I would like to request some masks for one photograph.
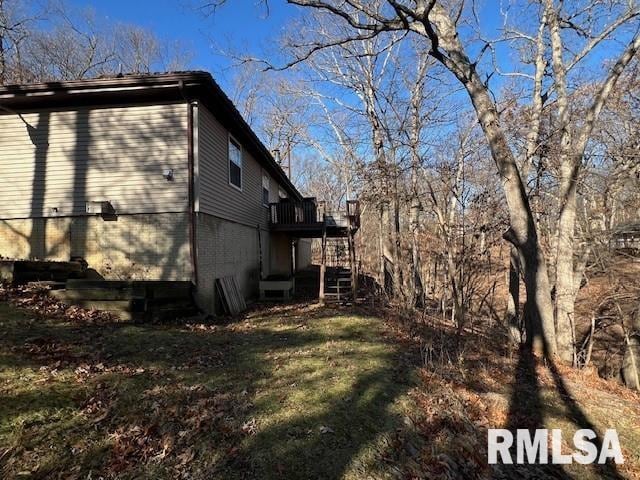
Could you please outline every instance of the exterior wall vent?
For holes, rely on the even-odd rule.
[[[114,214],[115,210],[110,201],[86,201],[86,213],[92,215],[107,215]]]

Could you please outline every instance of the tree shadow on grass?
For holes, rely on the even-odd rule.
[[[515,441],[509,450],[514,463],[516,462],[516,434],[518,429],[527,429],[533,439],[536,430],[546,428],[544,418],[545,407],[541,393],[541,387],[536,369],[536,359],[529,346],[521,345],[513,382],[506,428],[512,432]],[[573,478],[566,473],[560,465],[543,465],[539,464],[515,465],[501,465],[495,468],[503,478],[547,478],[569,479]],[[551,459],[550,451],[547,458]],[[537,461],[541,460],[537,456]]]
[[[319,362],[326,362],[332,372],[319,377],[313,367],[293,369],[284,375],[273,375],[280,387],[290,384],[291,388],[278,388],[276,393],[260,397],[256,403],[260,409],[273,415],[275,419],[264,418],[266,425],[245,443],[240,458],[249,458],[251,472],[258,478],[342,478],[347,474],[357,477],[366,475],[386,452],[384,446],[388,444],[401,422],[392,405],[408,388],[409,380],[398,358],[398,352],[394,349],[369,353],[365,347],[362,352],[337,352],[338,361],[334,358],[319,358]],[[348,335],[342,336],[339,341],[357,341],[365,346],[372,340],[361,340],[364,333],[355,329]],[[370,362],[372,366],[352,376],[347,373],[353,364]],[[298,385],[308,394],[308,399],[299,398]]]
[[[576,429],[590,429],[597,433],[597,429],[571,395],[560,372],[553,361],[549,360],[544,364],[552,376],[554,388],[546,393],[560,399],[560,404],[556,406],[554,400],[543,397],[543,389],[537,371],[538,360],[528,345],[521,345],[519,353],[518,362],[512,387],[507,426],[514,436],[514,444],[510,450],[512,460],[516,461],[516,433],[518,429],[527,429],[533,439],[536,429],[550,428],[544,417],[551,416],[564,418],[575,425]],[[523,465],[499,465],[495,470],[503,478],[537,478],[570,479],[574,476],[560,465],[534,463]],[[594,464],[592,468],[599,478],[614,479],[624,479],[613,462],[608,462],[604,464]],[[573,433],[563,429],[563,439],[571,445]],[[593,441],[600,453],[602,447],[602,438],[598,435]],[[552,460],[551,448],[549,444],[548,461]],[[536,462],[540,461],[538,456]]]
[[[424,367],[422,371],[423,385],[417,389],[420,410],[428,413],[420,420],[419,429],[424,438],[423,452],[434,452],[421,458],[421,470],[430,473],[426,478],[513,479],[625,478],[614,464],[586,466],[580,465],[488,465],[487,442],[489,428],[508,428],[515,436],[518,429],[559,428],[559,422],[563,429],[563,441],[571,445],[574,431],[583,428],[596,429],[593,424],[571,395],[561,373],[555,365],[543,366],[527,346],[514,350],[507,341],[506,332],[495,332],[485,335],[466,332],[457,339],[452,327],[431,320],[417,329],[414,321],[411,330],[423,340]],[[511,457],[516,460],[515,447],[510,450]],[[549,375],[542,369],[548,367]]]
[[[293,311],[286,318],[254,319],[242,324],[196,329],[176,326],[96,325],[81,326],[45,320],[33,322],[2,307],[0,333],[2,392],[0,396],[0,437],[10,448],[1,452],[3,473],[7,478],[21,471],[31,471],[34,477],[98,474],[115,476],[169,478],[187,472],[194,478],[341,478],[347,471],[366,474],[384,452],[385,439],[394,434],[400,420],[392,404],[409,388],[409,366],[402,362],[397,346],[382,338],[377,321],[330,310],[300,314]]]

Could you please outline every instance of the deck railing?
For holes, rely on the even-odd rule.
[[[294,202],[283,198],[280,202],[274,203],[270,203],[270,222],[273,224],[310,224],[322,222],[322,216],[318,214],[318,207],[315,198],[306,198],[301,202]]]
[[[360,227],[360,204],[358,200],[347,200],[346,204],[347,210],[347,215],[349,218],[350,224],[355,227]]]
[[[279,202],[269,204],[270,222],[273,225],[311,225],[325,223],[329,226],[347,227],[351,226],[356,228],[360,226],[360,209],[358,201],[352,200],[346,202],[346,211],[333,212],[326,208],[326,203],[322,201],[319,202],[313,197],[304,198],[302,202],[295,202],[287,199],[283,199]]]

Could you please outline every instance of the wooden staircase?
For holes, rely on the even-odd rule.
[[[318,298],[321,305],[328,301],[344,301],[349,291],[351,300],[356,300],[358,287],[358,277],[354,236],[360,227],[360,208],[358,200],[347,200],[344,205],[345,208],[336,210],[329,209],[324,201],[317,202],[314,196],[297,201],[282,198],[279,202],[269,204],[269,219],[270,231],[285,232],[293,237],[302,238],[321,238],[320,280]],[[342,268],[335,273],[327,271],[327,267]]]
[[[351,230],[347,237],[329,238],[324,234],[322,238],[322,254],[320,270],[320,291],[319,298],[321,305],[327,302],[340,303],[355,302],[357,295],[357,278],[355,249],[353,237]]]
[[[352,273],[350,268],[334,267],[328,269],[325,274],[325,286],[324,290],[325,302],[330,303],[345,303],[353,301],[353,294]]]

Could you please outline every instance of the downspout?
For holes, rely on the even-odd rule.
[[[178,83],[178,87],[187,105],[187,150],[188,172],[188,209],[187,209],[189,225],[189,241],[190,257],[192,269],[192,282],[197,288],[198,282],[198,268],[197,257],[195,195],[194,193],[195,187],[195,177],[194,173],[195,169],[195,154],[194,129],[197,128],[194,121],[194,104],[187,96],[184,87],[184,83],[181,79]]]

